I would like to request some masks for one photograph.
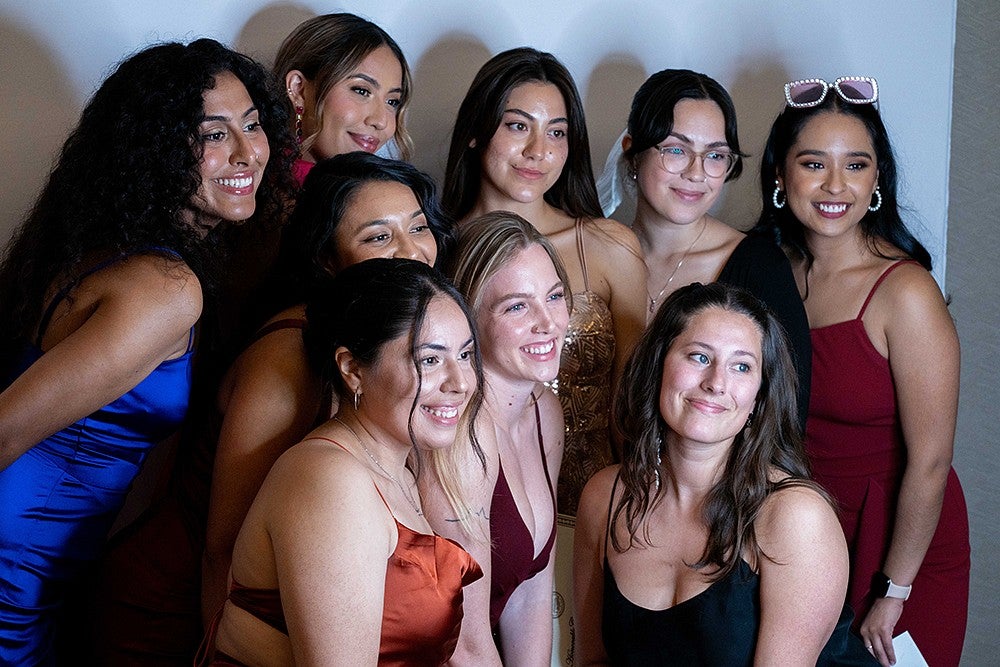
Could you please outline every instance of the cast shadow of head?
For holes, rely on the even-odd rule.
[[[272,66],[274,58],[280,45],[296,26],[306,20],[317,16],[316,12],[300,4],[287,2],[277,2],[265,6],[250,16],[235,38],[232,45],[234,49],[256,59],[268,68]]]
[[[0,16],[0,41],[4,46],[0,56],[0,99],[4,100],[3,121],[0,126],[0,164],[8,165],[5,175],[0,181],[0,245],[5,245],[9,236],[24,220],[56,162],[61,147],[77,121],[85,101],[78,97],[57,55],[37,36],[6,17]]]

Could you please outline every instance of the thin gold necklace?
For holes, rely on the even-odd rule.
[[[705,220],[701,229],[695,239],[685,251],[669,276],[663,287],[658,293],[656,297],[652,297],[647,293],[649,297],[649,314],[654,313],[656,304],[664,294],[669,287],[677,273],[683,264],[687,257],[701,237],[707,227],[707,220]]]
[[[334,417],[334,421],[336,421],[346,428],[357,440],[367,455],[380,471],[386,475],[390,480],[394,482],[401,491],[404,497],[419,517],[424,515],[418,504],[413,498],[411,494],[397,477],[391,474],[379,461],[364,443],[364,442],[357,432],[348,424],[338,417]]]

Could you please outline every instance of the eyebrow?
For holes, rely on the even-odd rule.
[[[752,352],[738,349],[733,352],[732,356],[746,356],[751,358],[756,361],[758,356]],[[717,352],[717,350],[710,344],[695,340],[690,343],[692,344],[713,352]]]
[[[418,346],[417,349],[420,350],[428,349],[436,351],[446,351],[449,349],[446,345],[439,343],[425,343]],[[474,339],[471,337],[458,347],[459,350],[464,349],[474,343]]]
[[[356,78],[367,82],[376,88],[381,89],[381,84],[374,78],[366,74],[358,72],[347,78]],[[402,87],[398,87],[389,90],[388,93],[402,93]]]
[[[360,231],[374,226],[392,224],[389,220],[384,218],[380,218],[364,222],[358,229]],[[408,218],[412,220],[425,215],[423,210],[418,208],[417,210],[412,213]]]
[[[532,120],[537,119],[533,115],[519,108],[506,108],[503,113],[510,113]],[[550,119],[549,124],[550,125],[557,123],[568,123],[568,118],[564,117],[559,117]]]
[[[814,149],[805,149],[798,152],[795,157],[810,156],[815,156],[824,157],[830,154],[828,152]],[[862,157],[874,161],[873,155],[866,151],[851,151],[846,154],[849,157]]]
[[[216,121],[227,122],[231,120],[230,116],[215,115],[210,116],[204,116],[201,122],[214,122]],[[244,112],[240,118],[245,118],[258,109],[254,106],[252,106]]]
[[[677,132],[671,131],[668,135],[668,137],[672,136],[684,142],[693,146],[695,142],[685,135]],[[707,143],[705,147],[711,148],[724,147],[728,147],[728,142],[725,140]]]
[[[513,293],[505,294],[495,300],[491,305],[491,309],[506,301],[514,299],[524,299],[531,298],[534,294],[523,292],[515,292]],[[548,294],[560,288],[564,287],[562,281],[558,281],[545,293]]]

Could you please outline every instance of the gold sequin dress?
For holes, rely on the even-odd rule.
[[[582,218],[576,221],[576,245],[583,274],[585,291],[573,294],[573,305],[561,358],[559,378],[554,386],[563,408],[565,420],[565,445],[558,485],[558,509],[560,513],[575,516],[581,491],[592,475],[612,463],[609,424],[612,383],[611,373],[615,351],[615,342],[612,317],[609,307],[599,295],[590,290],[583,237]]]

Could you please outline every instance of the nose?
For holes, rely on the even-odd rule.
[[[229,162],[233,165],[249,165],[250,161],[257,160],[257,152],[250,138],[241,132],[236,132],[231,136],[234,136],[234,145],[231,153]]]
[[[838,169],[832,168],[826,170],[826,177],[824,180],[824,188],[827,192],[834,193],[842,192],[845,188],[845,181],[843,173]]]
[[[466,369],[456,359],[452,359],[447,362],[447,370],[445,379],[441,389],[446,392],[460,393],[464,394],[469,392],[470,384]]]
[[[704,170],[704,155],[693,154],[687,167],[684,171],[683,176],[689,180],[696,182],[702,182],[706,180],[707,175]]]
[[[385,130],[388,124],[388,120],[390,113],[386,106],[377,100],[369,111],[366,121],[368,125],[380,131]]]
[[[541,159],[546,154],[546,144],[544,135],[532,132],[529,137],[524,149],[523,154],[527,157],[531,157],[535,159]]]
[[[718,395],[725,394],[726,388],[726,379],[725,370],[721,365],[712,363],[705,372],[702,383],[702,388],[707,392]]]
[[[535,333],[548,333],[552,331],[555,325],[554,323],[554,319],[548,308],[542,307],[538,312],[538,316],[532,330]]]
[[[395,236],[398,240],[393,252],[392,257],[397,258],[403,258],[417,260],[424,259],[420,247],[410,237],[407,232],[403,232]]]

